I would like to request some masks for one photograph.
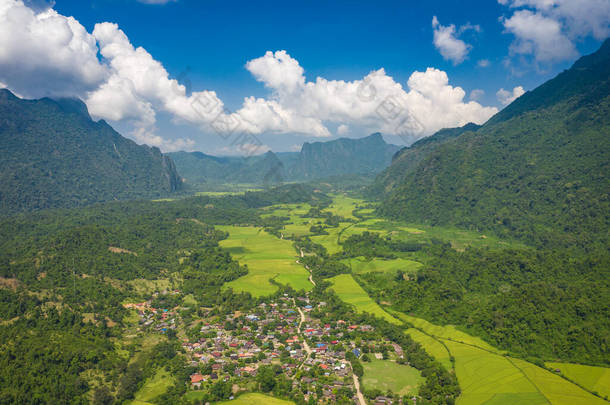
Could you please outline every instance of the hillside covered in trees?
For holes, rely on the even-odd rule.
[[[51,99],[27,100],[19,98],[6,89],[0,89],[0,197],[0,214],[4,214],[48,208],[80,206],[103,201],[165,196],[179,189],[182,184],[171,159],[163,155],[158,148],[139,145],[116,132],[103,120],[96,122],[91,119],[84,103],[76,99]]]
[[[608,178],[610,141],[610,40],[606,40],[596,53],[581,58],[568,70],[519,98],[478,129],[434,143],[416,144],[402,152],[387,171],[379,176],[374,190],[386,191],[379,212],[383,215],[404,220],[492,230],[499,234],[523,238],[537,244],[553,243],[587,245],[607,243],[610,207],[608,197],[610,186]]]

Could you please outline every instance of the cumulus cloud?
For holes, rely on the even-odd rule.
[[[239,145],[261,145],[255,134],[300,134],[319,137],[332,136],[328,126],[337,128],[337,135],[347,134],[357,127],[360,131],[381,131],[389,134],[405,136],[411,140],[428,135],[441,128],[461,125],[471,122],[482,123],[498,110],[493,107],[486,107],[474,101],[466,102],[464,89],[450,85],[447,73],[433,68],[412,74],[404,87],[385,72],[383,68],[372,71],[361,79],[352,81],[328,80],[320,76],[309,82],[301,65],[285,51],[268,52],[246,63],[245,68],[269,90],[267,97],[247,97],[236,111],[230,113],[213,90],[187,92],[186,88],[170,76],[162,64],[143,48],[134,46],[118,25],[107,22],[96,24],[91,34],[74,18],[62,16],[51,8],[36,12],[19,0],[1,0],[0,5],[0,83],[18,93],[28,97],[71,95],[84,99],[93,117],[131,123],[133,130],[129,135],[137,141],[160,147],[164,150],[189,149],[195,144],[191,139],[167,139],[158,134],[155,126],[158,113],[169,114],[174,120],[192,125],[209,134],[211,130],[226,138],[240,135]],[[464,28],[476,30],[474,25]]]
[[[561,24],[555,20],[539,13],[535,13],[529,10],[518,10],[509,18],[504,20],[503,24],[507,31],[513,33],[516,37],[515,41],[511,44],[510,51],[514,54],[533,54],[537,62],[553,62],[572,59],[578,54],[573,43],[562,31]]]
[[[264,56],[247,62],[246,68],[258,81],[262,82],[268,87],[277,91],[290,92],[305,84],[304,70],[295,59],[291,58],[285,50],[275,52],[267,51]]]
[[[477,62],[477,66],[484,68],[489,67],[490,65],[490,61],[487,59],[482,59]]]
[[[462,63],[466,58],[469,52],[472,47],[468,44],[458,38],[457,38],[455,25],[444,26],[440,24],[436,16],[434,16],[432,20],[433,34],[433,42],[435,46],[439,51],[445,60],[449,60],[455,65]],[[460,29],[460,33],[466,29],[475,28],[469,24]],[[476,31],[481,29],[476,25]]]
[[[27,97],[39,97],[52,94],[68,96],[81,94],[85,91],[96,88],[106,79],[107,73],[104,67],[98,62],[96,41],[77,20],[71,17],[66,17],[45,6],[38,13],[19,0],[2,0],[0,4],[0,80],[10,86],[10,88]]]
[[[512,54],[531,55],[536,62],[545,62],[549,63],[573,59],[578,55],[576,49],[575,42],[592,35],[596,40],[602,40],[610,35],[610,1],[603,0],[498,0],[502,4],[515,10],[511,17],[501,19],[507,32],[512,34],[516,37],[510,49]]]
[[[245,66],[272,91],[269,100],[256,99],[262,105],[272,105],[297,114],[292,120],[299,123],[299,128],[310,129],[309,135],[326,136],[330,134],[324,123],[329,122],[378,130],[386,133],[419,137],[428,135],[444,127],[461,125],[471,122],[483,123],[498,110],[494,108],[484,107],[475,102],[464,102],[465,92],[459,87],[450,86],[447,73],[430,67],[424,72],[414,72],[407,82],[408,92],[382,69],[371,72],[362,79],[353,81],[333,80],[317,77],[315,81],[307,81],[298,62],[284,51],[272,53],[268,52],[259,60],[251,61]],[[236,113],[245,118],[250,122],[259,123],[268,121],[267,114],[264,110],[247,99],[242,109]],[[272,130],[273,126],[267,124],[262,126]],[[280,59],[275,63],[267,59]]]
[[[525,93],[525,91],[522,86],[518,86],[513,88],[512,92],[502,88],[495,93],[497,97],[499,102],[503,105],[507,105],[511,103],[516,99]]]

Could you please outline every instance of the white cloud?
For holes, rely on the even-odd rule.
[[[257,66],[257,71],[252,73],[271,90],[270,100],[256,100],[263,105],[271,104],[297,114],[292,119],[304,129],[311,128],[309,135],[324,136],[329,134],[323,122],[361,127],[390,134],[403,134],[407,131],[410,136],[421,137],[432,133],[441,128],[460,125],[472,122],[482,123],[497,111],[494,107],[484,107],[475,102],[464,103],[465,92],[461,88],[450,86],[446,73],[429,67],[425,72],[414,72],[407,83],[408,92],[382,69],[371,72],[361,80],[347,81],[333,80],[317,77],[315,81],[306,81],[298,62],[285,52],[268,53],[262,58],[281,57],[277,64],[268,61],[264,64],[247,63],[246,67]],[[247,99],[244,107],[236,113],[262,128],[276,130],[277,126],[267,123],[267,113],[251,106],[253,100]],[[310,119],[309,124],[304,126],[305,119]],[[267,66],[268,70],[258,68],[262,65]],[[282,67],[289,71],[282,72]]]
[[[346,124],[342,124],[338,126],[337,130],[337,134],[340,135],[344,135],[348,133],[349,131],[349,126],[345,125]]]
[[[259,81],[264,83],[268,87],[276,90],[289,92],[293,91],[298,87],[304,85],[305,80],[304,75],[304,70],[295,59],[291,58],[286,51],[282,50],[274,53],[267,51],[263,57],[257,58],[247,62],[246,69]]]
[[[522,86],[516,86],[512,91],[508,91],[502,88],[496,92],[497,99],[499,100],[502,105],[507,105],[511,103],[516,99],[525,93],[525,91]]]
[[[503,21],[504,26],[508,32],[512,33],[516,36],[516,40],[511,44],[510,51],[514,54],[533,54],[537,62],[553,62],[572,59],[578,54],[574,45],[568,37],[563,34],[560,23],[552,18],[546,17],[539,13],[534,13],[529,10],[518,10],[510,18]]]
[[[433,33],[433,42],[435,46],[440,52],[444,59],[449,60],[455,65],[462,63],[466,58],[472,46],[457,38],[455,25],[444,26],[440,24],[436,16],[434,16],[432,21]],[[467,30],[476,26],[464,26]],[[477,25],[475,29],[480,30]]]
[[[0,81],[7,83],[11,89],[27,97],[39,97],[49,95],[78,95],[87,90],[95,88],[106,79],[106,71],[97,58],[97,48],[95,40],[78,21],[71,17],[62,16],[52,9],[46,8],[37,13],[26,6],[19,0],[1,0],[0,5]]]
[[[476,101],[480,99],[485,93],[484,90],[480,89],[473,89],[470,94],[469,97],[470,100]]]
[[[610,1],[605,0],[499,0],[500,4],[516,9],[511,17],[502,20],[507,32],[515,34],[515,40],[511,46],[511,54],[532,55],[536,62],[553,62],[574,59],[578,54],[576,50],[575,42],[591,36],[598,40],[602,40],[610,35]]]
[[[489,67],[490,65],[490,61],[487,59],[482,59],[477,62],[477,66],[484,68]]]
[[[155,146],[166,152],[183,150],[188,151],[192,151],[195,145],[194,141],[190,139],[179,138],[177,139],[169,140],[162,137],[153,132],[150,131],[146,128],[140,127],[135,129],[130,133],[130,137],[134,139],[137,143],[144,144],[151,146]]]
[[[259,144],[256,134],[301,134],[326,138],[332,134],[326,126],[337,126],[337,134],[346,134],[358,127],[357,133],[381,131],[391,135],[403,135],[413,139],[428,135],[443,127],[452,127],[471,122],[482,123],[498,110],[493,107],[485,107],[473,101],[464,102],[465,92],[459,87],[450,86],[446,72],[432,68],[412,74],[404,88],[381,68],[373,71],[361,79],[352,81],[330,80],[320,77],[308,82],[301,64],[284,50],[270,52],[246,63],[246,69],[270,91],[268,97],[245,97],[242,106],[235,112],[227,111],[221,99],[212,90],[194,91],[188,96],[185,87],[170,77],[164,66],[143,48],[133,46],[125,33],[115,24],[105,22],[96,25],[90,34],[75,19],[62,16],[50,8],[37,14],[18,0],[0,0],[0,81],[12,90],[30,97],[64,94],[75,95],[83,98],[93,116],[115,122],[123,120],[132,125],[133,130],[129,135],[138,141],[169,150],[192,147],[194,141],[190,139],[169,140],[158,134],[155,126],[157,115],[161,112],[168,114],[175,120],[192,125],[208,133],[215,131],[228,139],[229,135],[241,134],[240,145]]]

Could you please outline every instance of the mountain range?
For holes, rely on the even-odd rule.
[[[604,244],[608,239],[609,214],[610,110],[610,40],[606,40],[598,51],[575,62],[572,67],[535,89],[524,94],[480,127],[472,125],[444,131],[400,151],[387,169],[378,176],[371,190],[371,196],[383,196],[379,214],[404,220],[482,229],[492,229],[499,233],[529,239],[538,244],[557,242],[563,245]]]
[[[398,146],[386,143],[380,133],[375,133],[366,137],[358,139],[342,138],[325,142],[304,143],[300,152],[283,152],[275,153],[270,151],[262,155],[246,157],[217,157],[198,152],[176,152],[167,154],[174,160],[179,173],[185,178],[187,183],[199,184],[204,183],[277,183],[283,181],[303,181],[351,174],[372,175],[378,173],[390,164],[393,155],[399,150]]]
[[[97,202],[121,199],[150,198],[166,195],[180,189],[181,181],[171,159],[163,155],[158,148],[138,145],[134,142],[123,137],[103,120],[95,122],[91,118],[84,103],[75,99],[49,99],[27,100],[19,98],[6,89],[0,89],[0,211],[3,215],[20,211],[47,208],[80,206]]]

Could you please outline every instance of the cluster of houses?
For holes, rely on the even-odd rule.
[[[353,342],[344,339],[350,330],[371,330],[371,326],[361,326],[349,325],[342,321],[332,324],[321,324],[319,320],[310,318],[307,314],[313,307],[306,302],[300,302],[298,308],[296,301],[288,297],[282,297],[261,304],[250,313],[232,313],[223,318],[213,317],[200,320],[200,333],[197,338],[182,342],[183,347],[190,357],[192,366],[197,366],[201,371],[190,375],[190,384],[193,389],[199,389],[207,382],[222,379],[237,381],[256,377],[259,367],[266,365],[278,365],[292,381],[293,388],[302,391],[307,401],[310,396],[325,402],[332,402],[339,391],[355,394],[351,367],[346,358],[346,351],[359,350],[353,347]],[[308,300],[302,297],[299,301]]]
[[[196,369],[187,382],[193,390],[202,390],[218,380],[230,381],[235,386],[246,387],[257,375],[261,366],[279,366],[285,376],[291,379],[293,389],[302,392],[306,401],[312,399],[317,403],[333,403],[338,396],[352,398],[357,402],[356,390],[351,365],[346,357],[350,351],[357,358],[361,356],[361,350],[356,345],[354,337],[356,333],[365,345],[367,332],[374,332],[374,327],[367,325],[354,325],[342,320],[325,323],[309,314],[314,308],[307,297],[294,298],[283,296],[262,303],[246,313],[238,312],[222,315],[211,313],[186,325],[181,324],[178,308],[153,308],[150,301],[123,305],[138,312],[141,326],[163,334],[173,328],[180,338],[190,366]],[[381,398],[380,403],[392,404],[391,399]],[[322,302],[314,305],[317,309],[327,304]]]

